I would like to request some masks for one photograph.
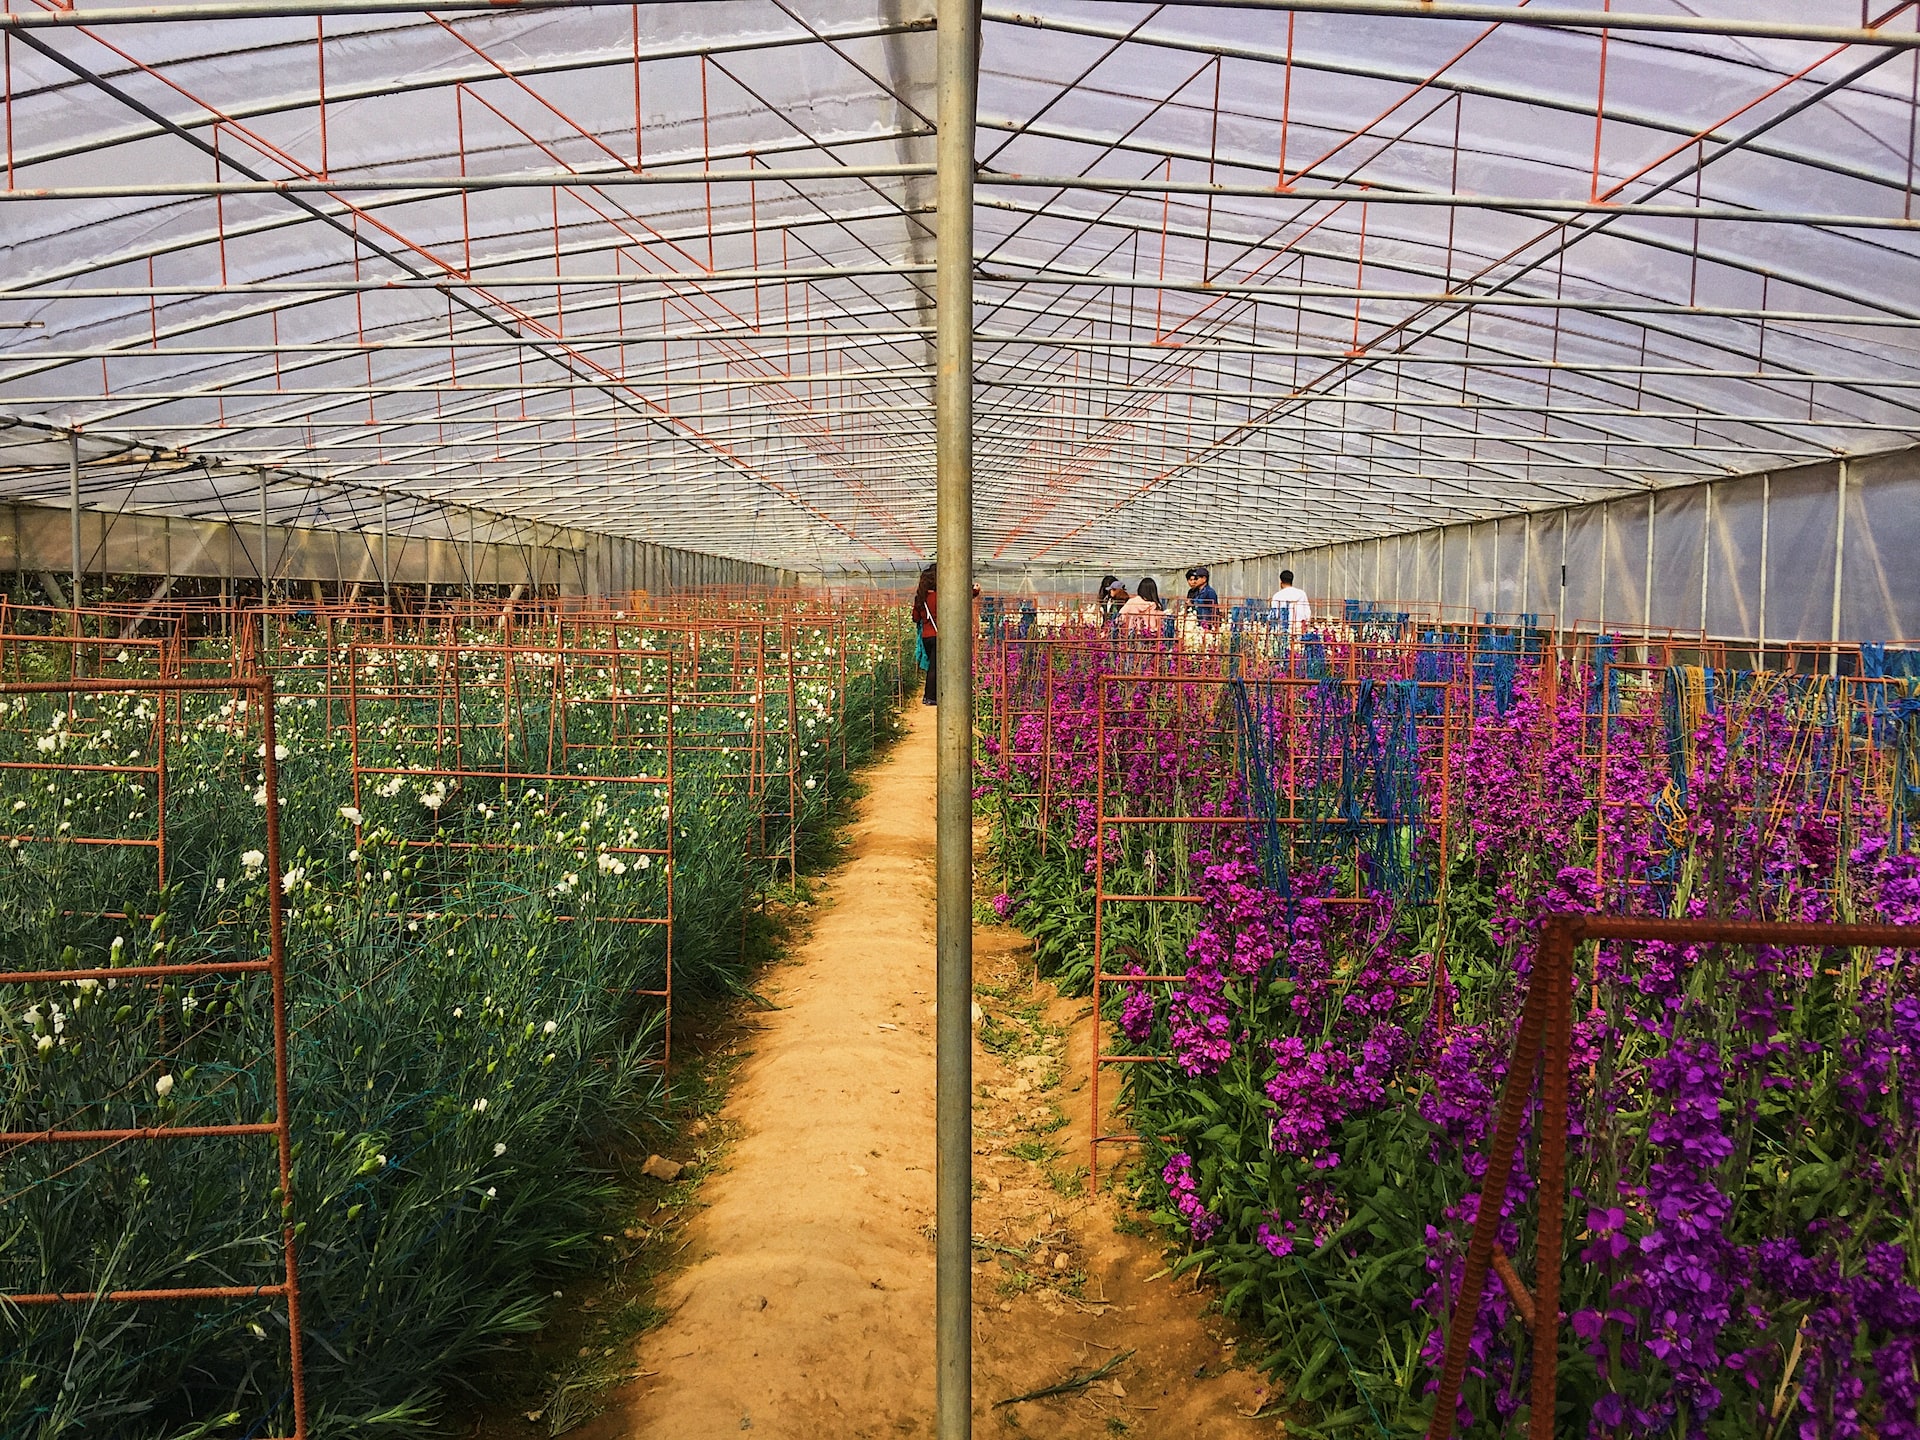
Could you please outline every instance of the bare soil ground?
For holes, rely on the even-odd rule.
[[[843,865],[825,881],[805,939],[764,975],[761,991],[778,1009],[752,1012],[738,1032],[738,1073],[722,1111],[693,1143],[710,1173],[676,1185],[623,1233],[668,1259],[646,1302],[650,1325],[614,1363],[629,1379],[576,1434],[589,1440],[699,1440],[750,1431],[797,1440],[933,1435],[933,728],[930,711],[916,710],[909,735],[870,772]],[[976,970],[983,1021],[975,1034],[976,1431],[979,1435],[1189,1437],[1275,1436],[1277,1425],[1251,1416],[1269,1396],[1261,1376],[1236,1364],[1234,1339],[1188,1282],[1168,1277],[1160,1243],[1110,1199],[1087,1194],[1086,1006],[1033,983],[1027,944],[1015,931],[991,926],[976,930]],[[1123,1356],[1108,1375],[1065,1396],[997,1406],[996,1402],[1083,1375]],[[579,1306],[628,1304],[632,1288],[616,1275]],[[554,1417],[528,1415],[522,1434],[545,1433]],[[581,1356],[613,1354],[583,1329]]]

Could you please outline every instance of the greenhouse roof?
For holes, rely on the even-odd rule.
[[[64,502],[75,429],[86,504],[161,513],[253,516],[340,526],[420,524],[465,507],[812,570],[913,565],[933,550],[934,13],[925,0],[526,5],[246,4],[29,10],[6,17],[7,265],[0,287],[0,495]],[[1042,1],[984,8],[976,157],[976,520],[981,560],[1070,565],[1118,554],[1167,562],[1252,555],[1895,447],[1920,430],[1920,239],[1913,214],[1920,5],[1864,15],[1850,0],[1626,0],[1627,10],[1365,0],[1153,6]]]

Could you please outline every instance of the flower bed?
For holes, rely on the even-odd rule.
[[[265,896],[277,887],[287,907],[294,1188],[312,1435],[415,1434],[441,1424],[446,1389],[507,1338],[539,1327],[554,1277],[586,1267],[614,1186],[598,1155],[660,1119],[666,927],[631,922],[670,913],[675,987],[708,994],[741,984],[740,913],[766,881],[784,824],[817,829],[833,778],[891,731],[900,640],[878,630],[804,637],[788,658],[797,668],[837,643],[859,653],[800,677],[789,721],[785,685],[767,687],[759,739],[741,721],[731,671],[676,672],[677,707],[633,708],[648,733],[617,725],[608,666],[581,665],[558,689],[488,684],[512,658],[470,634],[461,711],[419,698],[433,652],[420,652],[355,735],[330,680],[279,704],[283,873],[265,871],[257,730],[233,701],[126,696],[18,698],[0,719],[4,759],[158,768],[0,770],[0,809],[29,840],[10,849],[0,907],[0,949],[36,966],[71,968],[265,953]],[[86,1147],[27,1145],[7,1154],[0,1290],[21,1292],[257,1285],[278,1279],[280,1202],[270,1142],[218,1137]],[[264,976],[12,988],[0,1003],[5,1129],[254,1123],[272,1109],[272,1040]],[[11,1315],[0,1373],[0,1434],[230,1437],[290,1433],[285,1304],[268,1299],[30,1307]],[[156,892],[152,849],[74,843],[73,838],[152,834],[158,769],[166,775],[167,888]],[[679,743],[670,785],[618,783],[637,772],[663,777],[667,727]],[[568,741],[556,766],[546,736],[563,708]],[[460,765],[444,765],[449,733],[459,737]],[[638,683],[666,685],[664,657]],[[329,657],[318,635],[305,647],[314,665]],[[485,779],[488,769],[545,780]]]
[[[1051,731],[1027,714],[1002,756],[986,745],[984,799],[1015,917],[1038,932],[1043,960],[1069,985],[1090,975],[1093,894],[1193,894],[1198,903],[1103,907],[1104,970],[1171,977],[1106,986],[1102,1006],[1121,1050],[1168,1060],[1125,1065],[1125,1098],[1145,1161],[1132,1178],[1232,1309],[1263,1334],[1297,1434],[1409,1434],[1423,1431],[1494,1109],[1531,961],[1531,917],[1550,910],[1798,920],[1920,920],[1920,862],[1889,840],[1904,833],[1867,720],[1834,685],[1779,676],[1723,677],[1717,700],[1685,673],[1622,678],[1519,664],[1505,698],[1462,684],[1445,697],[1439,725],[1396,731],[1392,706],[1359,704],[1359,684],[1325,678],[1320,713],[1221,703],[1207,686],[1135,683],[1097,646],[1068,646],[1052,662]],[[1645,945],[1588,946],[1578,958],[1559,1429],[1572,1435],[1915,1436],[1920,1398],[1920,973],[1911,954]],[[1493,1290],[1474,1340],[1459,1420],[1468,1434],[1510,1434],[1528,1396],[1525,1332],[1508,1294]],[[1417,767],[1418,822],[1398,826],[1414,853],[1382,859],[1377,820],[1397,803],[1374,783],[1402,759]],[[1534,1273],[1529,1184],[1510,1191],[1499,1240],[1521,1275]],[[1044,854],[1032,834],[1045,749],[1052,828]],[[1261,775],[1248,755],[1286,755],[1289,781]],[[1105,764],[1108,817],[1097,814],[1093,782]],[[1294,827],[1272,825],[1278,789]]]

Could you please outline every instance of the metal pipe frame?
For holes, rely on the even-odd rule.
[[[938,0],[938,190],[936,379],[937,559],[944,568],[943,636],[937,645],[936,972],[936,1434],[939,1440],[964,1440],[972,1434],[972,941],[973,623],[974,311],[973,281],[974,147],[980,63],[977,0]]]
[[[1535,1253],[1540,1259],[1530,1300],[1530,1440],[1553,1440],[1560,1326],[1559,1297],[1564,1251],[1567,1122],[1574,954],[1580,943],[1597,940],[1665,941],[1683,945],[1920,948],[1920,926],[1775,922],[1556,914],[1542,917],[1524,1009],[1507,1071],[1459,1289],[1448,1319],[1445,1352],[1426,1440],[1449,1440],[1489,1272],[1496,1269],[1496,1236],[1509,1183],[1520,1154],[1520,1130],[1539,1067],[1541,1129],[1538,1145]]]
[[[1898,342],[1919,320],[1910,155],[1840,155],[1795,118],[1831,105],[1888,137],[1913,130],[1912,4],[1839,25],[1388,0],[1247,0],[1111,20],[992,9],[976,223],[979,514],[997,560],[1061,561],[1150,544],[1254,555],[1725,476],[1920,436],[1920,399]],[[270,471],[269,517],[351,506],[363,531],[374,493],[392,494],[395,530],[453,527],[453,506],[637,537],[664,533],[715,552],[817,569],[914,559],[933,540],[936,433],[915,382],[931,364],[929,100],[902,59],[930,22],[881,14],[818,28],[789,7],[767,33],[692,39],[594,5],[584,46],[496,45],[548,6],[242,3],[11,16],[6,111],[70,107],[78,125],[21,127],[0,194],[50,235],[83,224],[110,195],[163,202],[164,239],[81,244],[0,293],[48,318],[0,349],[0,396],[88,435],[225,460],[250,490]],[[1661,62],[1676,37],[1732,98],[1712,123],[1618,103],[1629,87],[1462,62],[1547,27],[1557,56],[1606,53],[1613,68]],[[179,64],[140,57],[167,22],[214,20],[209,45],[244,40],[275,57],[276,91],[208,94]],[[341,65],[322,24],[311,39],[249,22],[287,15],[393,15],[382,34],[449,60],[390,77]],[[326,144],[328,111],[350,106],[361,124],[395,94],[446,118],[437,145],[376,157]],[[159,465],[142,477],[88,460],[83,498],[228,516],[226,488]],[[1522,146],[1511,167],[1476,185],[1488,135],[1512,105],[1592,125],[1595,146]],[[172,147],[153,184],[62,185],[62,162],[135,144]],[[643,111],[578,114],[553,80],[626,71],[655,98]],[[802,61],[856,108],[824,133],[769,74]],[[1742,156],[1815,177],[1849,203],[1773,208]],[[1232,12],[1278,8],[1324,16],[1307,41],[1254,32]],[[0,494],[51,497],[59,476],[0,451]],[[254,265],[267,246],[348,254],[304,275]],[[1093,42],[1071,73],[1050,74],[1036,32]],[[1340,41],[1399,20],[1410,43],[1390,60]],[[318,120],[319,165],[255,128],[270,116],[279,136]],[[1159,493],[1210,486],[1213,524]],[[1583,240],[1599,236],[1645,260],[1643,281]],[[1383,95],[1378,114],[1346,114],[1359,84]],[[673,66],[712,75],[697,105]],[[318,83],[297,82],[304,46]]]

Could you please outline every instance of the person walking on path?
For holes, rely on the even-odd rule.
[[[1193,566],[1186,571],[1188,607],[1200,629],[1211,631],[1219,625],[1219,597],[1210,583],[1210,572],[1206,566]]]
[[[1311,603],[1306,592],[1295,585],[1295,578],[1292,570],[1283,570],[1280,575],[1280,588],[1271,599],[1275,620],[1282,628],[1297,632],[1312,622]]]
[[[911,615],[919,636],[920,659],[925,671],[923,705],[930,706],[937,705],[937,643],[938,635],[936,586],[937,582],[936,565],[929,565],[921,573],[913,599]]]

